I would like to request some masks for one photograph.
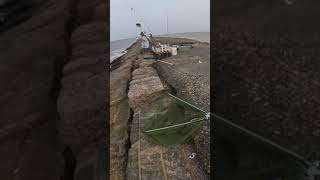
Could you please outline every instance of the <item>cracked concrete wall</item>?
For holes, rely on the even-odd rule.
[[[199,163],[199,158],[189,159],[189,155],[191,155],[194,150],[191,145],[186,144],[169,147],[160,146],[150,142],[142,131],[143,127],[146,122],[146,117],[150,117],[157,110],[159,103],[159,98],[164,94],[166,89],[157,72],[153,67],[155,63],[140,58],[134,61],[136,69],[133,71],[128,94],[129,102],[130,106],[134,111],[130,134],[130,139],[131,145],[128,156],[127,175],[127,179],[133,180],[142,178],[143,179],[152,179],[156,180],[165,179],[194,179],[202,179],[200,180],[208,179],[207,175],[204,171]]]
[[[121,59],[123,62],[121,66],[117,69],[111,72],[110,85],[110,109],[111,107],[110,116],[110,168],[111,172],[110,179],[121,180],[125,179],[126,175],[127,156],[127,152],[130,145],[129,136],[130,129],[129,127],[131,115],[131,111],[130,107],[128,103],[128,99],[127,94],[129,82],[131,79],[131,73],[133,66],[133,62],[137,55],[137,52],[140,47],[138,43],[136,43],[129,48],[128,53],[124,55]]]

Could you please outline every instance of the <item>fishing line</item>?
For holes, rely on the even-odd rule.
[[[168,95],[196,109],[205,113],[206,113],[206,118],[210,119],[210,116],[215,119],[241,131],[244,132],[252,137],[253,137],[261,142],[270,146],[288,155],[304,165],[306,169],[307,173],[307,175],[311,177],[315,177],[320,175],[320,161],[311,162],[307,160],[302,156],[276,143],[257,134],[232,122],[216,114],[211,112],[207,112],[200,108],[188,102],[169,93],[168,94]]]
[[[150,31],[150,27],[146,22],[145,24],[145,20],[144,22],[141,17],[138,13],[135,8],[131,8],[131,11],[133,11],[138,19],[141,23],[147,26],[149,32],[152,33],[151,29]]]

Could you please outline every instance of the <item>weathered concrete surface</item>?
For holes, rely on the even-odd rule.
[[[139,179],[139,167],[141,172],[141,179],[147,179],[162,180],[162,179],[185,180],[204,180],[208,179],[207,174],[203,170],[201,165],[199,162],[199,157],[196,155],[193,159],[189,158],[195,152],[191,145],[178,145],[169,147],[165,147],[152,143],[145,135],[142,131],[146,122],[146,118],[149,117],[156,112],[158,106],[159,100],[151,103],[148,103],[136,109],[133,118],[130,137],[131,145],[129,152],[129,156],[127,170],[127,179],[134,180]]]
[[[125,172],[127,157],[127,150],[129,141],[128,140],[129,136],[128,132],[130,113],[130,108],[127,100],[123,100],[123,101],[115,105],[111,106],[111,114],[110,119],[111,123],[110,142],[110,161],[111,169],[110,167],[111,175],[111,179],[120,180],[125,178]]]
[[[169,57],[162,60],[174,64],[174,66],[159,62],[157,62],[156,67],[162,79],[172,87],[179,97],[181,97],[191,103],[209,112],[210,110],[210,46],[206,43],[198,43],[193,44],[193,48],[188,47],[180,48],[178,55]],[[210,127],[208,122],[201,131],[194,139],[196,147],[197,153],[201,158],[204,165],[208,173],[209,172],[210,166],[209,159],[210,161]],[[163,38],[164,43],[168,38]],[[176,44],[173,40],[171,44]]]
[[[129,61],[128,63],[126,63],[119,68],[114,71],[112,71],[110,77],[111,75],[110,81],[111,79],[110,86],[110,104],[111,106],[121,101],[125,98],[127,98],[127,92],[129,80],[131,79],[131,71],[132,65]]]
[[[134,44],[129,48],[128,53],[121,57],[122,64],[119,68],[111,72],[110,85],[110,144],[110,179],[117,180],[124,180],[126,176],[127,156],[127,150],[129,146],[129,125],[131,116],[130,107],[128,103],[128,99],[127,95],[128,91],[128,86],[131,79],[131,73],[133,66],[133,62],[138,54],[132,54],[132,52],[136,52],[140,44]]]
[[[164,88],[160,79],[157,75],[157,73],[155,69],[151,67],[143,67],[137,69],[132,72],[133,79],[130,83],[129,91],[128,94],[130,107],[134,109],[139,106],[146,103],[149,103],[155,100],[160,96],[162,91],[164,91]]]
[[[139,66],[140,68],[152,66],[155,62],[151,60],[142,60],[139,64]]]
[[[147,62],[139,59],[135,61],[137,69],[133,71],[128,94],[130,105],[134,110],[134,114],[131,126],[130,136],[131,148],[129,149],[127,171],[127,179],[133,180],[141,178],[142,179],[152,179],[156,180],[165,179],[173,179],[177,180],[181,179],[197,179],[201,180],[208,179],[207,175],[203,170],[199,162],[198,156],[193,159],[189,159],[189,157],[194,151],[190,145],[179,145],[171,147],[164,147],[154,144],[141,132],[146,121],[146,118],[153,114],[157,109],[159,103],[159,97],[165,92],[165,87],[163,84],[154,68],[150,67],[152,63]],[[147,63],[149,66],[140,65]]]

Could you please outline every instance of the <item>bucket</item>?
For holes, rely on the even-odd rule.
[[[171,49],[171,53],[173,56],[177,55],[177,47],[172,47]]]

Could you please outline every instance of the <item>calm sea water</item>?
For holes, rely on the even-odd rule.
[[[136,40],[136,38],[129,38],[131,39],[127,39],[112,41],[110,43],[110,62],[126,53],[126,49],[132,45]]]

